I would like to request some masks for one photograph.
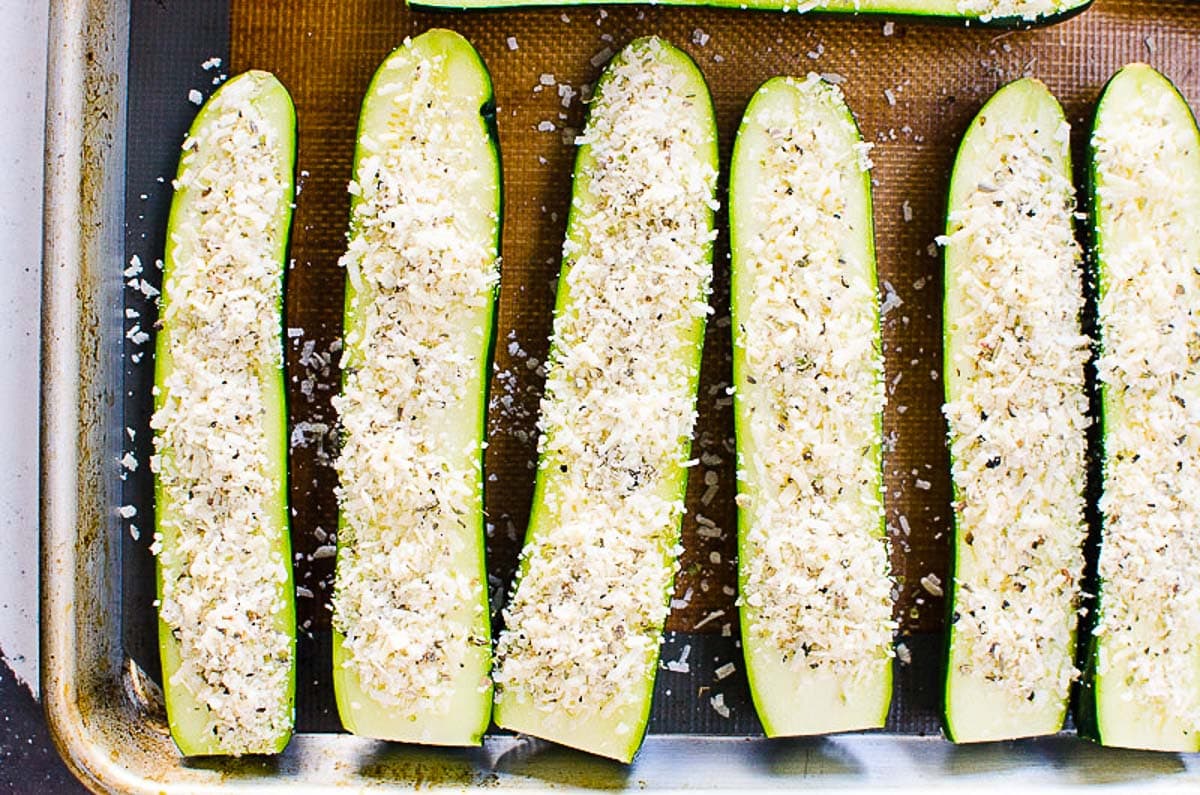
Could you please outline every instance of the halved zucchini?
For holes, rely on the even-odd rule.
[[[1097,623],[1090,641],[1089,682],[1082,695],[1085,730],[1105,745],[1172,751],[1200,751],[1200,415],[1200,274],[1200,134],[1186,101],[1166,78],[1145,64],[1133,64],[1112,77],[1099,102],[1092,131],[1090,168],[1101,353],[1097,366],[1102,400],[1103,487]]]
[[[290,739],[294,713],[295,625],[287,498],[287,422],[282,353],[282,290],[294,191],[295,113],[287,90],[268,72],[250,71],[225,83],[201,108],[184,143],[168,225],[155,373],[154,469],[159,641],[165,699],[172,736],[185,756],[281,752]]]
[[[501,726],[628,762],[638,750],[647,725],[663,627],[676,568],[702,343],[710,289],[717,151],[713,106],[702,74],[685,54],[658,38],[634,40],[612,60],[599,81],[576,160],[573,199],[558,286],[550,363],[540,422],[542,433],[533,507],[513,596],[505,611],[506,626],[498,641],[496,721]]]
[[[499,264],[501,189],[499,158],[491,122],[493,95],[489,73],[472,45],[455,32],[435,29],[405,42],[386,58],[371,83],[362,107],[355,160],[349,246],[340,263],[347,269],[342,393],[335,401],[344,434],[337,465],[340,481],[333,648],[335,694],[341,719],[348,731],[375,738],[441,745],[478,745],[491,716],[490,634],[485,572],[482,457]]]
[[[807,79],[773,78],[760,87],[746,109],[734,148],[730,181],[735,417],[738,447],[739,575],[742,639],[752,696],[767,736],[803,735],[882,727],[891,699],[892,603],[882,489],[882,413],[885,402],[867,148],[838,88],[811,74]]]
[[[999,27],[1018,27],[1062,21],[1087,8],[1093,0],[615,0],[619,4],[648,3],[652,4],[766,10],[802,13],[869,14],[878,15],[904,15],[938,19],[975,21]],[[414,7],[465,9],[553,6],[582,6],[605,3],[610,0],[407,0]]]
[[[1073,231],[1074,194],[1069,154],[1069,126],[1058,103],[1039,81],[1024,78],[1004,87],[981,109],[962,140],[951,180],[945,246],[944,381],[955,503],[955,524],[944,712],[946,734],[959,743],[1051,734],[1062,727],[1072,681],[1076,678],[1074,643],[1083,561],[1087,410],[1085,379],[1089,340],[1081,333],[1081,255]]]

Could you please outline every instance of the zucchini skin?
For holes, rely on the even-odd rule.
[[[994,17],[984,22],[978,14],[958,12],[952,2],[942,8],[930,8],[937,0],[863,0],[857,4],[852,0],[831,0],[827,5],[802,12],[795,12],[795,4],[782,0],[656,0],[405,0],[411,7],[422,10],[465,11],[484,9],[527,9],[547,7],[575,7],[595,5],[651,5],[716,8],[823,16],[882,16],[907,17],[933,23],[968,24],[1000,29],[1026,29],[1062,23],[1087,10],[1094,0],[1074,0],[1075,4],[1069,8],[1031,20],[1020,17]]]
[[[477,70],[476,74],[485,84],[478,115],[487,130],[491,156],[495,165],[496,218],[493,248],[497,254],[496,267],[498,277],[501,268],[499,257],[504,211],[503,181],[494,89],[489,70],[478,52],[469,41],[452,30],[432,28],[386,55],[372,78],[365,95],[367,99],[375,95],[380,83],[390,77],[388,65],[395,54],[407,46],[428,48],[471,63]],[[482,387],[478,419],[482,440],[486,441],[492,365],[494,358],[500,282],[498,278],[490,291],[488,319],[483,331],[484,341],[479,373]],[[491,618],[487,603],[487,576],[485,547],[486,447],[481,445],[476,485],[480,508],[476,534],[480,565],[477,575],[483,589],[485,603],[479,627],[484,636],[491,637]],[[335,699],[340,719],[347,730],[356,733],[354,711],[342,679],[340,666],[347,656],[343,649],[344,636],[335,628],[332,633]],[[463,744],[479,746],[491,722],[491,683],[489,678],[480,718]],[[347,278],[343,302],[343,327],[348,330],[355,323],[357,295]],[[364,134],[368,120],[365,101],[359,118],[355,141]],[[351,178],[357,177],[362,148],[356,144]],[[340,539],[347,526],[344,512],[338,511],[338,533]],[[412,742],[398,726],[397,736],[379,738]],[[360,196],[352,196],[350,214],[353,223],[355,209],[361,201]],[[343,369],[340,383],[344,388],[346,373]],[[386,709],[373,704],[372,709]]]
[[[1079,645],[1082,673],[1076,695],[1073,713],[1079,735],[1101,745],[1110,745],[1110,738],[1104,735],[1103,728],[1100,687],[1101,675],[1098,670],[1100,644],[1094,631],[1103,613],[1104,599],[1104,582],[1099,573],[1099,560],[1104,541],[1105,517],[1098,501],[1104,490],[1107,432],[1110,400],[1108,384],[1094,372],[1095,386],[1093,394],[1097,436],[1094,445],[1099,481],[1089,544],[1089,567],[1091,591],[1096,594],[1094,605],[1080,625],[1085,634]],[[1107,289],[1107,272],[1104,259],[1104,240],[1100,220],[1101,214],[1099,160],[1095,139],[1110,91],[1123,80],[1145,78],[1165,89],[1184,111],[1196,137],[1200,140],[1200,131],[1195,112],[1177,86],[1165,75],[1144,63],[1129,63],[1112,75],[1101,90],[1090,121],[1087,152],[1088,162],[1085,172],[1085,197],[1088,219],[1086,258],[1091,285],[1089,305],[1094,323],[1095,356],[1092,365],[1095,370],[1095,360],[1104,355],[1104,335],[1099,305]],[[1200,751],[1200,736],[1193,736],[1190,748],[1156,748],[1151,745],[1131,746],[1115,740],[1111,747],[1137,747],[1143,750]]]
[[[1103,271],[1099,261],[1100,237],[1096,217],[1097,200],[1096,155],[1092,138],[1099,119],[1100,101],[1120,71],[1105,81],[1090,120],[1084,195],[1085,208],[1089,221],[1086,232],[1085,262],[1089,286],[1088,305],[1089,317],[1094,323],[1093,334],[1095,354],[1089,368],[1095,383],[1091,393],[1092,407],[1099,433],[1090,446],[1095,454],[1095,465],[1102,468],[1104,459],[1105,387],[1095,373],[1095,359],[1102,351],[1099,329],[1098,303],[1102,290]],[[1089,577],[1087,581],[1088,592],[1097,594],[1091,610],[1080,621],[1081,639],[1078,644],[1077,657],[1082,674],[1074,694],[1073,716],[1079,736],[1101,744],[1095,687],[1097,644],[1093,631],[1098,621],[1101,583],[1098,570],[1098,561],[1102,536],[1102,518],[1099,514],[1098,493],[1088,503],[1096,508],[1089,531],[1087,564]]]
[[[629,51],[657,42],[665,52],[693,74],[711,125],[711,145],[703,157],[716,170],[718,162],[718,145],[714,105],[702,72],[691,57],[662,38],[647,36],[633,40],[614,56],[596,81],[593,96],[599,98],[612,78],[612,66]],[[626,748],[613,753],[575,746],[584,750],[606,756],[626,764],[631,763],[644,741],[648,727],[655,684],[659,667],[657,655],[655,664],[647,680],[632,685],[645,688],[644,704],[638,726],[631,734],[631,739]],[[543,474],[548,471],[544,451],[539,450],[539,455],[529,520],[523,538],[523,548],[531,545],[543,518],[548,477]],[[557,280],[553,313],[556,318],[566,310],[570,301],[568,279],[572,263],[569,257],[563,256]],[[707,318],[696,320],[693,372],[689,388],[694,406],[698,398],[700,364]],[[575,187],[584,175],[591,161],[590,146],[584,145],[576,149],[572,173],[573,184],[572,197],[577,193]],[[528,572],[529,559],[523,554],[520,559],[513,587],[509,592],[510,599]],[[509,729],[504,716],[503,694],[497,690],[494,717],[498,726]],[[580,209],[573,199],[568,214],[566,228],[568,238],[579,221]],[[677,497],[682,501],[686,495],[688,471],[682,468],[678,474]],[[681,441],[681,454],[685,460],[690,457],[693,440],[690,436]],[[557,359],[558,340],[552,336],[547,362],[553,362]],[[674,587],[673,572],[663,593],[663,602],[670,601]],[[588,107],[583,130],[589,129],[596,104],[594,100]],[[710,207],[704,212],[707,225],[711,230],[715,224],[715,211]],[[673,530],[673,541],[677,544],[681,536],[682,520],[680,516]],[[705,246],[703,256],[710,264],[713,256],[713,241]],[[557,740],[570,745],[566,740]],[[659,627],[660,643],[662,631]]]
[[[280,366],[273,381],[278,393],[278,413],[274,429],[279,435],[279,509],[275,517],[279,530],[278,545],[286,565],[287,578],[281,587],[284,601],[282,619],[290,629],[290,667],[287,692],[289,713],[295,712],[296,630],[288,477],[288,409],[286,383],[286,343],[283,327],[284,298],[287,281],[286,253],[289,245],[293,218],[292,208],[288,205],[278,253],[281,262],[280,287],[276,302],[276,311],[280,326]],[[170,680],[179,657],[178,646],[168,625],[160,617],[158,622],[159,652],[162,665],[164,697],[172,739],[184,756],[224,755],[223,751],[209,738],[191,736],[178,714],[181,709],[194,710],[199,708],[186,693],[172,686]],[[262,93],[273,95],[285,113],[288,122],[281,132],[282,151],[287,156],[282,173],[286,180],[285,190],[294,203],[295,184],[297,124],[295,109],[286,88],[270,73],[252,69],[228,80],[200,108],[189,130],[188,138],[194,137],[206,120],[205,111],[219,94],[238,81],[256,81],[265,84]],[[168,218],[160,311],[162,316],[171,298],[166,286],[173,267],[171,239],[186,210],[182,203],[173,199]],[[159,411],[165,403],[163,362],[170,362],[169,329],[164,327],[155,337],[155,380],[154,411]],[[155,530],[161,532],[161,509],[167,502],[160,478],[154,477]],[[156,560],[156,598],[161,601],[163,594],[163,566]],[[291,740],[291,731],[280,735],[270,753],[281,753]],[[182,157],[176,176],[184,171]]]
[[[734,415],[735,438],[750,440],[749,418],[744,408],[745,356],[738,339],[739,268],[738,257],[734,252],[731,267],[731,283],[730,298],[733,321],[730,325],[733,343]],[[781,84],[785,85],[794,78],[774,77],[764,82],[757,90],[746,107],[738,131],[730,166],[728,210],[731,253],[738,250],[738,225],[735,221],[740,193],[733,188],[741,146],[741,133],[748,124],[757,99]],[[759,685],[750,658],[750,647],[746,641],[751,635],[745,606],[739,608],[739,621],[749,689],[767,737],[785,736],[768,718],[764,705],[774,697],[789,698],[795,694],[774,694]],[[869,279],[877,292],[878,280],[870,169],[862,173],[862,186],[865,203],[864,210],[865,262],[869,267]],[[746,542],[752,519],[751,511],[738,506],[737,515],[738,540],[737,545],[738,560],[743,561],[749,553]],[[858,141],[862,141],[861,128],[843,97],[838,102]],[[884,503],[881,445],[877,445],[869,453],[879,461],[879,500]],[[876,302],[873,332],[877,352],[881,344],[881,319]],[[886,682],[881,686],[890,693],[893,682],[893,666],[890,659],[883,673]],[[883,438],[883,411],[873,417],[878,437]],[[889,695],[878,722],[881,727],[886,722],[891,700]],[[881,512],[878,530],[880,536],[886,537],[886,515]],[[744,576],[739,565],[738,590],[744,591]],[[797,709],[805,708],[801,700],[792,705]],[[742,467],[739,448],[738,469]]]

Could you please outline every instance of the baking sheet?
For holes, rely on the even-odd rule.
[[[488,457],[489,562],[494,610],[499,608],[512,575],[532,496],[536,414],[551,323],[552,294],[569,199],[573,132],[582,125],[583,107],[577,95],[564,107],[560,84],[577,94],[596,79],[607,57],[636,35],[661,34],[693,55],[709,81],[717,112],[724,169],[742,109],[756,87],[769,76],[817,71],[840,81],[866,139],[874,143],[876,242],[887,313],[883,322],[889,402],[885,418],[887,510],[898,589],[896,614],[911,662],[900,662],[889,732],[936,734],[942,600],[919,584],[926,575],[948,580],[949,478],[940,408],[941,259],[931,242],[941,231],[945,189],[959,136],[983,101],[1004,82],[1029,74],[1043,79],[1066,107],[1079,166],[1091,108],[1105,80],[1127,61],[1146,60],[1170,76],[1193,105],[1200,101],[1200,10],[1187,1],[1101,0],[1078,18],[1035,31],[1001,31],[901,18],[817,16],[644,6],[571,8],[466,13],[413,11],[395,0],[250,0],[179,2],[135,0],[131,7],[126,259],[136,254],[147,265],[159,256],[167,206],[178,143],[196,107],[186,100],[190,88],[210,94],[214,78],[253,67],[273,70],[293,93],[299,119],[299,184],[287,292],[288,370],[291,384],[293,541],[297,557],[298,612],[301,625],[298,728],[303,731],[338,731],[329,673],[328,601],[333,562],[327,550],[336,521],[331,461],[334,418],[329,402],[339,377],[331,347],[340,334],[343,273],[335,266],[344,243],[351,158],[359,104],[375,66],[405,37],[435,26],[457,29],[474,43],[493,73],[504,173],[503,269]],[[716,252],[715,313],[706,338],[695,451],[709,462],[691,471],[682,566],[663,659],[678,659],[689,646],[690,673],[660,672],[650,732],[737,735],[759,734],[736,647],[734,490],[731,405],[724,391],[730,380],[727,237],[722,214]],[[139,515],[124,524],[124,642],[135,659],[151,673],[157,670],[152,607],[153,565],[147,551],[151,514],[149,473],[144,466],[126,476],[123,494]],[[126,342],[125,422],[136,434],[130,445],[141,461],[149,460],[149,356],[134,365],[128,358],[142,348]],[[145,314],[153,311],[143,293],[127,289],[127,306]],[[708,471],[717,474],[717,494],[706,506],[701,501]],[[733,712],[727,720],[711,708],[710,698],[720,692]],[[700,514],[723,530],[719,536],[698,533]],[[730,660],[739,672],[718,681],[713,671]],[[144,278],[155,284],[159,273],[148,266]]]

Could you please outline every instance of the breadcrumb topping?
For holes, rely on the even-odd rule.
[[[812,74],[804,81],[789,80],[795,103],[763,105],[750,120],[769,137],[753,173],[760,177],[750,207],[738,210],[758,219],[755,234],[739,242],[738,279],[750,281],[750,304],[738,311],[737,344],[745,353],[740,399],[748,415],[748,438],[742,442],[743,492],[737,501],[753,518],[746,533],[741,603],[751,608],[750,632],[771,645],[794,670],[811,669],[846,677],[847,686],[878,671],[879,660],[890,657],[894,622],[881,490],[881,414],[885,401],[874,266],[850,240],[869,234],[848,200],[871,165],[853,122],[846,117],[840,89]]]
[[[397,76],[375,89],[379,103],[391,103],[386,119],[359,132],[359,160],[350,191],[354,199],[349,247],[341,259],[353,297],[342,362],[344,373],[342,394],[334,400],[344,438],[337,462],[341,516],[333,620],[361,688],[400,718],[448,712],[458,677],[473,647],[488,645],[484,587],[479,570],[461,566],[461,554],[481,530],[481,439],[474,435],[461,447],[463,407],[477,401],[487,343],[478,324],[464,321],[489,307],[499,275],[494,235],[471,230],[469,218],[494,211],[488,191],[474,189],[494,177],[480,172],[478,151],[491,145],[476,106],[456,100],[445,83],[444,56],[425,56],[407,42],[384,67]],[[463,203],[489,201],[482,209]]]
[[[1170,106],[1182,101],[1168,90],[1131,92],[1118,112],[1103,113],[1093,136],[1101,231],[1102,279],[1099,309],[1103,349],[1097,365],[1105,396],[1103,530],[1099,567],[1102,590],[1096,634],[1101,636],[1097,672],[1102,676],[1117,664],[1130,677],[1121,683],[1127,699],[1150,704],[1200,730],[1200,672],[1196,667],[1200,630],[1200,355],[1200,326],[1196,298],[1200,293],[1200,185],[1191,173],[1181,173],[1180,164],[1195,169],[1197,134]]]
[[[522,554],[522,575],[505,613],[506,627],[498,640],[495,680],[502,692],[544,711],[604,715],[645,698],[641,684],[653,675],[677,557],[685,461],[694,420],[700,344],[711,275],[715,175],[711,122],[706,95],[696,93],[695,78],[671,63],[662,42],[651,38],[631,45],[607,69],[580,142],[587,158],[577,179],[545,395],[541,403],[539,493],[531,537]]]
[[[1062,699],[1078,672],[1073,663],[1073,638],[1083,562],[1086,428],[1089,424],[1083,374],[1090,340],[1081,333],[1081,255],[1073,234],[1074,189],[1062,171],[1070,135],[1065,121],[1046,144],[1033,129],[1009,119],[986,116],[977,132],[986,137],[975,151],[987,153],[991,165],[962,205],[951,213],[949,235],[940,241],[954,250],[957,310],[946,317],[947,357],[954,383],[944,411],[948,420],[961,561],[956,572],[953,616],[957,667],[998,686],[1032,710]]]
[[[179,645],[180,663],[170,680],[208,708],[208,727],[220,748],[231,754],[270,752],[292,723],[290,695],[293,652],[291,635],[279,628],[292,595],[285,592],[291,567],[280,551],[279,463],[269,427],[281,407],[265,404],[264,393],[282,366],[280,303],[282,267],[278,253],[291,191],[276,132],[253,101],[255,83],[245,79],[227,84],[203,111],[209,118],[184,143],[176,191],[186,193],[189,211],[177,215],[169,243],[172,255],[161,319],[166,336],[159,367],[170,366],[160,385],[160,406],[152,418],[156,453],[150,461],[161,491],[153,552],[159,556],[162,586],[159,614]]]

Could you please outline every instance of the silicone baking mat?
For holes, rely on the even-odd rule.
[[[1041,78],[1064,104],[1073,127],[1077,172],[1093,105],[1107,77],[1126,62],[1145,60],[1168,74],[1192,103],[1200,101],[1200,8],[1188,2],[1098,0],[1090,10],[1061,24],[1029,31],[988,29],[899,17],[816,16],[697,8],[634,6],[467,12],[422,12],[394,0],[236,0],[184,8],[143,0],[133,3],[129,199],[130,251],[154,258],[169,195],[154,175],[170,174],[182,129],[194,109],[182,98],[190,86],[209,94],[214,79],[253,67],[273,71],[293,93],[299,120],[299,186],[287,287],[286,316],[292,428],[291,489],[301,643],[300,729],[337,730],[329,675],[328,632],[336,508],[332,459],[337,427],[329,399],[337,388],[343,274],[336,264],[344,246],[350,172],[359,103],[375,68],[395,45],[431,27],[455,28],[475,44],[494,77],[504,181],[503,269],[487,458],[488,551],[493,611],[498,613],[511,580],[532,497],[537,418],[570,185],[574,135],[582,125],[587,94],[609,56],[635,36],[659,34],[690,53],[707,77],[717,110],[723,170],[744,105],[759,84],[773,75],[817,72],[840,84],[867,140],[873,143],[875,216],[888,400],[885,419],[887,511],[902,641],[890,730],[923,733],[937,730],[940,636],[945,610],[939,586],[947,581],[951,502],[941,403],[941,257],[933,242],[942,229],[946,187],[959,136],[984,100],[1003,83],[1029,74]],[[737,640],[735,529],[727,242],[724,214],[717,246],[712,318],[706,337],[694,451],[702,463],[691,471],[683,557],[662,658],[687,661],[686,672],[660,670],[651,732],[749,734],[760,732],[746,689]],[[145,535],[126,542],[126,641],[149,670],[156,670]],[[129,426],[144,428],[148,415],[146,369],[130,368]],[[129,502],[147,506],[149,478],[144,471],[129,478]],[[711,707],[718,692],[732,711],[726,718]],[[734,662],[737,672],[718,679],[716,668]],[[137,127],[133,112],[155,117]]]

